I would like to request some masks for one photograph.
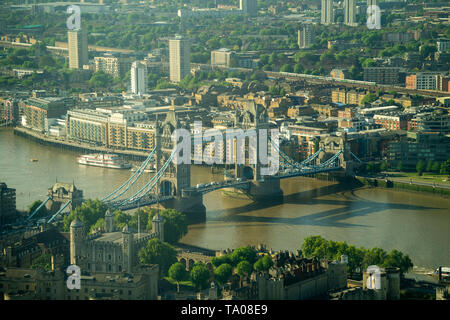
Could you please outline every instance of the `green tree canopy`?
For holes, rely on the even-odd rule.
[[[244,261],[246,261],[253,265],[257,258],[257,253],[255,249],[250,246],[245,246],[247,247],[241,247],[234,250],[230,255],[231,263],[233,266],[237,266],[239,262]]]
[[[180,212],[173,209],[167,209],[158,213],[164,220],[164,240],[169,243],[174,244],[178,242],[188,231],[188,224],[186,214]],[[151,214],[148,218],[147,230],[151,230],[151,221],[156,214],[156,210],[151,210]]]
[[[34,269],[43,269],[47,271],[50,271],[51,269],[51,254],[42,254],[37,258],[35,259],[31,265],[31,268]]]
[[[190,272],[190,277],[192,282],[197,290],[201,290],[206,288],[208,286],[208,282],[210,278],[210,272],[208,268],[202,263],[196,263]]]
[[[50,213],[46,207],[44,206],[42,206],[40,210],[34,214],[33,219],[38,218],[40,218],[48,216]],[[31,215],[42,203],[42,201],[40,200],[36,200],[29,206],[28,210],[28,214]]]
[[[177,292],[179,292],[179,282],[185,280],[188,274],[185,268],[182,263],[178,262],[172,264],[168,271],[168,274],[171,279],[177,282]]]
[[[251,263],[245,260],[240,262],[237,265],[237,272],[241,277],[248,276],[252,273],[253,269],[253,267]]]
[[[420,160],[419,160],[416,165],[416,170],[419,175],[423,175],[421,174],[425,171],[426,167],[426,163],[424,161]]]
[[[76,216],[85,223],[85,230],[88,231],[90,230],[92,225],[96,224],[96,223],[100,218],[104,218],[105,213],[108,208],[104,203],[96,199],[96,200],[89,199],[83,202],[81,206],[76,207],[69,215],[65,216],[63,221],[64,227],[64,231],[68,232],[70,229],[70,223],[74,220]]]
[[[217,282],[222,285],[226,284],[230,278],[232,274],[233,269],[231,265],[227,264],[222,264],[214,270],[214,276]]]
[[[255,270],[261,272],[261,271],[265,271],[267,272],[273,265],[273,261],[270,256],[266,255],[265,256],[257,260],[253,266]]]
[[[142,247],[138,254],[141,263],[146,264],[158,264],[160,268],[160,273],[163,275],[167,274],[169,267],[177,261],[176,256],[177,255],[176,251],[170,244],[163,242],[156,238],[152,238],[154,239],[149,240],[146,246]]]

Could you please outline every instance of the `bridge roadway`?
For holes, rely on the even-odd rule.
[[[191,187],[183,189],[182,192],[183,197],[188,197],[194,194],[198,195],[199,194],[203,195],[210,192],[221,189],[226,188],[236,188],[249,189],[251,181],[247,180],[235,181],[237,180],[225,180],[227,181],[216,182],[212,182],[209,184],[202,185],[198,187]],[[172,200],[176,196],[159,196],[153,193],[150,193],[139,200],[121,205],[119,204],[124,200],[113,201],[115,202],[108,203],[108,206],[115,209],[120,209],[124,211],[133,209],[137,208],[141,206],[147,206]]]
[[[189,197],[193,195],[203,195],[216,190],[227,188],[236,188],[245,190],[249,190],[251,185],[252,180],[242,179],[244,180],[227,180],[218,182],[214,182],[196,187],[183,188],[182,193],[182,197]],[[117,208],[125,211],[137,208],[141,206],[147,206],[172,200],[176,196],[159,196],[153,193],[152,193],[145,196],[138,201],[127,203],[120,205],[123,200],[115,201],[108,204],[111,208]],[[276,178],[282,179],[300,176],[305,176],[317,173],[335,171],[343,168],[339,166],[334,166],[332,167],[328,166],[322,168],[318,167],[308,168],[303,168],[302,170],[294,169],[290,172],[285,172],[275,175]]]

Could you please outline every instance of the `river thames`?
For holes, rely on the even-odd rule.
[[[298,177],[284,180],[280,183],[285,196],[283,204],[267,206],[255,204],[248,200],[225,198],[219,190],[203,196],[207,212],[207,221],[189,226],[188,234],[182,239],[183,243],[214,249],[234,248],[242,245],[264,243],[268,248],[292,250],[299,249],[305,236],[320,235],[329,239],[365,247],[380,247],[386,250],[397,249],[408,254],[417,268],[431,270],[441,265],[450,267],[450,199],[432,195],[371,188],[349,189],[334,182],[322,181],[310,178]],[[123,183],[132,173],[127,170],[117,170],[79,165],[76,161],[78,153],[38,144],[23,137],[15,136],[11,129],[3,128],[0,132],[0,179],[17,192],[17,209],[24,210],[36,199],[44,200],[48,189],[57,181],[75,183],[76,187],[83,190],[85,198],[101,198]],[[222,175],[213,175],[208,167],[191,167],[191,184],[196,184],[222,179]],[[38,159],[37,163],[29,160]]]

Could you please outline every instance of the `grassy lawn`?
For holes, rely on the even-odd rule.
[[[188,281],[180,281],[180,287],[184,286],[194,288],[194,286],[192,282],[187,280]],[[172,284],[175,285],[177,285],[177,282],[172,279],[169,277],[165,277],[163,278]]]
[[[392,172],[388,174],[394,178],[398,178],[411,179],[414,181],[416,181],[432,183],[434,182],[442,184],[450,184],[450,180],[447,175],[440,175],[429,173],[425,173],[424,172],[422,176],[417,175],[419,174],[415,172]]]

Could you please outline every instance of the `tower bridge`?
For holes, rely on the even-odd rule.
[[[203,195],[216,190],[236,190],[247,195],[255,201],[282,201],[283,193],[280,187],[280,180],[292,177],[310,175],[321,172],[329,172],[343,169],[341,164],[344,160],[345,147],[330,154],[325,145],[309,158],[299,163],[291,158],[278,148],[278,140],[268,137],[272,150],[278,154],[278,160],[273,158],[269,161],[277,161],[280,169],[272,175],[263,175],[259,152],[255,152],[256,161],[250,161],[250,149],[257,150],[262,142],[260,137],[256,136],[256,145],[251,145],[251,141],[245,141],[242,146],[246,156],[244,163],[239,163],[236,155],[234,159],[235,164],[232,177],[225,176],[224,181],[213,181],[206,184],[191,185],[191,172],[190,163],[179,163],[173,160],[177,152],[176,142],[172,140],[172,133],[181,126],[172,107],[164,121],[156,126],[155,140],[155,147],[151,152],[148,157],[127,181],[102,199],[112,209],[130,210],[143,206],[160,206],[164,208],[172,208],[185,213],[190,221],[203,221],[206,217],[206,209],[203,203]],[[249,129],[270,129],[270,124],[265,107],[249,101],[243,112],[235,116],[234,124],[236,128]],[[132,188],[136,181],[140,179],[147,165],[153,159],[156,163],[156,173],[136,192],[131,192]],[[234,140],[231,144],[234,151],[238,150]]]
[[[223,181],[214,181],[204,184],[191,185],[191,163],[179,163],[173,160],[178,151],[176,142],[172,140],[172,133],[181,127],[173,108],[168,113],[166,119],[161,124],[157,123],[155,135],[155,147],[134,173],[122,184],[113,191],[101,199],[111,209],[119,209],[125,211],[144,206],[157,206],[165,208],[171,208],[186,213],[189,221],[194,222],[204,221],[206,217],[206,209],[203,203],[203,196],[213,191],[220,190],[243,193],[255,201],[268,202],[283,202],[283,192],[280,187],[280,180],[289,178],[312,175],[322,172],[331,172],[344,169],[347,174],[351,173],[360,160],[355,157],[347,143],[345,135],[341,137],[331,137],[320,142],[319,150],[305,160],[298,162],[282,151],[278,145],[278,138],[274,139],[270,136],[264,137],[268,141],[262,141],[260,135],[256,135],[254,140],[249,139],[240,146],[235,135],[227,140],[227,146],[229,141],[234,154],[234,167],[232,176],[225,174]],[[47,199],[26,219],[28,223],[43,205],[47,205],[53,216],[45,218],[46,223],[51,223],[67,206],[71,210],[82,203],[82,191],[69,184],[57,183],[49,190]],[[265,108],[250,100],[243,112],[235,115],[234,126],[243,130],[256,129],[269,129],[271,125]],[[271,157],[263,167],[261,163],[259,148],[261,144],[269,142]],[[151,161],[155,163],[156,169],[155,175],[146,181],[143,177],[143,173]],[[238,161],[236,153],[238,147],[243,149],[245,157],[245,162]],[[266,169],[272,164],[276,162],[277,171],[268,174]],[[251,151],[259,150],[252,154],[256,159],[250,160]]]

